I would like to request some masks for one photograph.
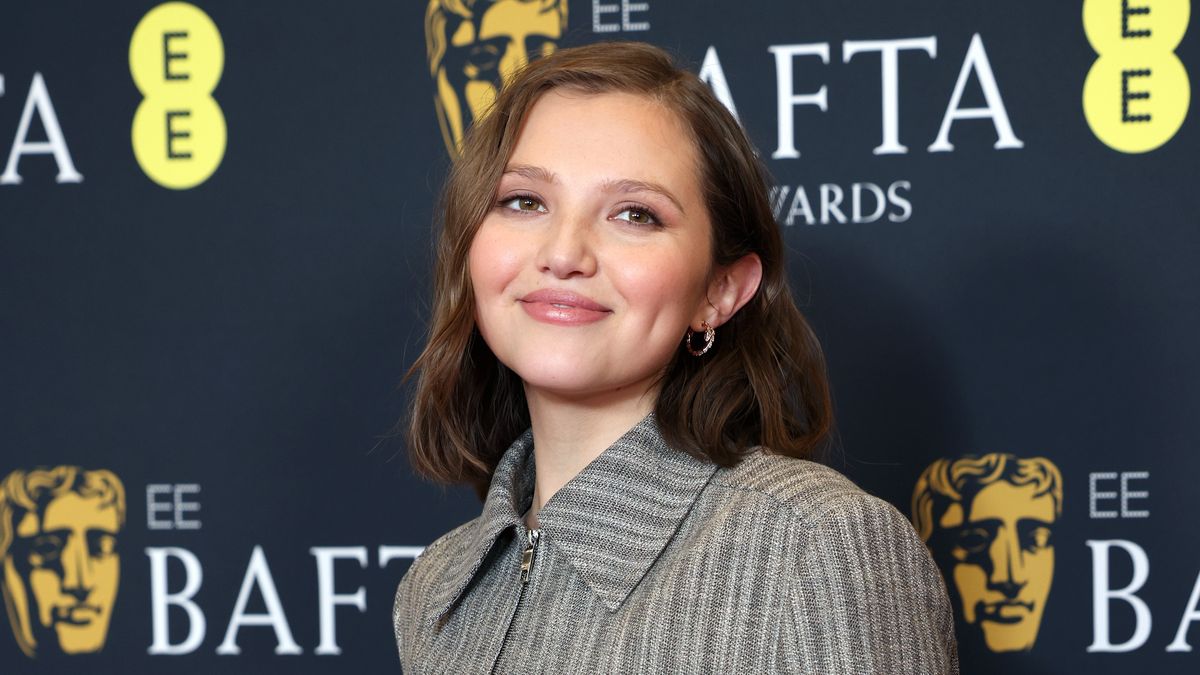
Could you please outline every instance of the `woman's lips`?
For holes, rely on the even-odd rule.
[[[550,289],[541,289],[517,299],[527,314],[536,320],[546,323],[561,325],[579,325],[592,323],[600,320],[611,314],[611,310],[585,296],[573,292]]]

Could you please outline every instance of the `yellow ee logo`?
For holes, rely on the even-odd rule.
[[[1186,69],[1174,52],[1186,31],[1190,15],[1190,0],[1084,0],[1083,22],[1087,38],[1098,56],[1084,82],[1083,105],[1086,119],[1096,137],[1115,150],[1128,153],[1142,153],[1158,148],[1172,138],[1184,121],[1190,104],[1190,84]]]
[[[197,186],[211,176],[222,160],[226,145],[226,125],[222,111],[211,95],[223,72],[224,50],[219,31],[208,15],[193,5],[182,2],[168,2],[156,7],[145,15],[134,30],[129,51],[130,70],[135,84],[144,97],[135,114],[132,127],[132,145],[136,159],[147,176],[162,186],[174,189],[187,189]]]

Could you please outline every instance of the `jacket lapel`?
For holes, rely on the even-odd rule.
[[[453,554],[440,587],[435,590],[430,607],[429,624],[436,624],[450,611],[480,569],[499,536],[506,530],[519,524],[530,503],[534,482],[534,464],[531,451],[533,444],[531,431],[526,431],[506,451],[497,465],[481,515],[464,526],[459,551]]]
[[[655,417],[650,415],[623,436],[554,495],[538,513],[544,541],[562,550],[580,576],[611,612],[615,611],[645,575],[676,532],[698,496],[717,469],[716,465],[696,459],[667,445],[660,432]]]
[[[562,552],[583,581],[611,612],[616,610],[651,568],[718,467],[671,448],[662,437],[653,413],[620,438],[549,499],[538,514],[544,545],[552,545]],[[509,528],[518,526],[531,501],[534,482],[533,438],[528,431],[506,451],[496,469],[481,516],[465,526],[459,551],[453,554],[446,576],[431,600],[429,622],[434,625],[450,612],[479,571],[499,536]]]

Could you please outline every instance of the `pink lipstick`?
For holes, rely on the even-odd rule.
[[[523,309],[534,319],[546,323],[565,326],[590,324],[600,320],[611,314],[611,310],[585,296],[568,291],[553,289],[542,289],[528,294],[518,299]]]

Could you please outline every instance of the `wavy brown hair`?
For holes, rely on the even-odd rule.
[[[492,110],[466,134],[461,158],[452,166],[442,194],[440,231],[436,245],[434,301],[428,343],[408,374],[419,376],[407,435],[411,460],[418,472],[437,481],[471,484],[482,499],[502,453],[530,424],[521,380],[495,358],[475,326],[475,305],[467,261],[472,239],[495,200],[495,191],[529,111],[543,94],[560,86],[590,94],[622,91],[647,97],[678,116],[697,146],[702,190],[712,225],[713,268],[730,264],[753,252],[761,258],[763,274],[757,294],[719,330],[719,340],[704,358],[691,357],[681,348],[665,369],[655,411],[662,434],[674,448],[723,466],[733,466],[756,445],[787,456],[810,457],[829,435],[833,422],[824,358],[818,341],[794,302],[785,277],[782,239],[768,200],[768,176],[742,127],[697,76],[676,66],[668,54],[652,45],[629,42],[603,42],[559,51],[527,65],[502,90]]]

